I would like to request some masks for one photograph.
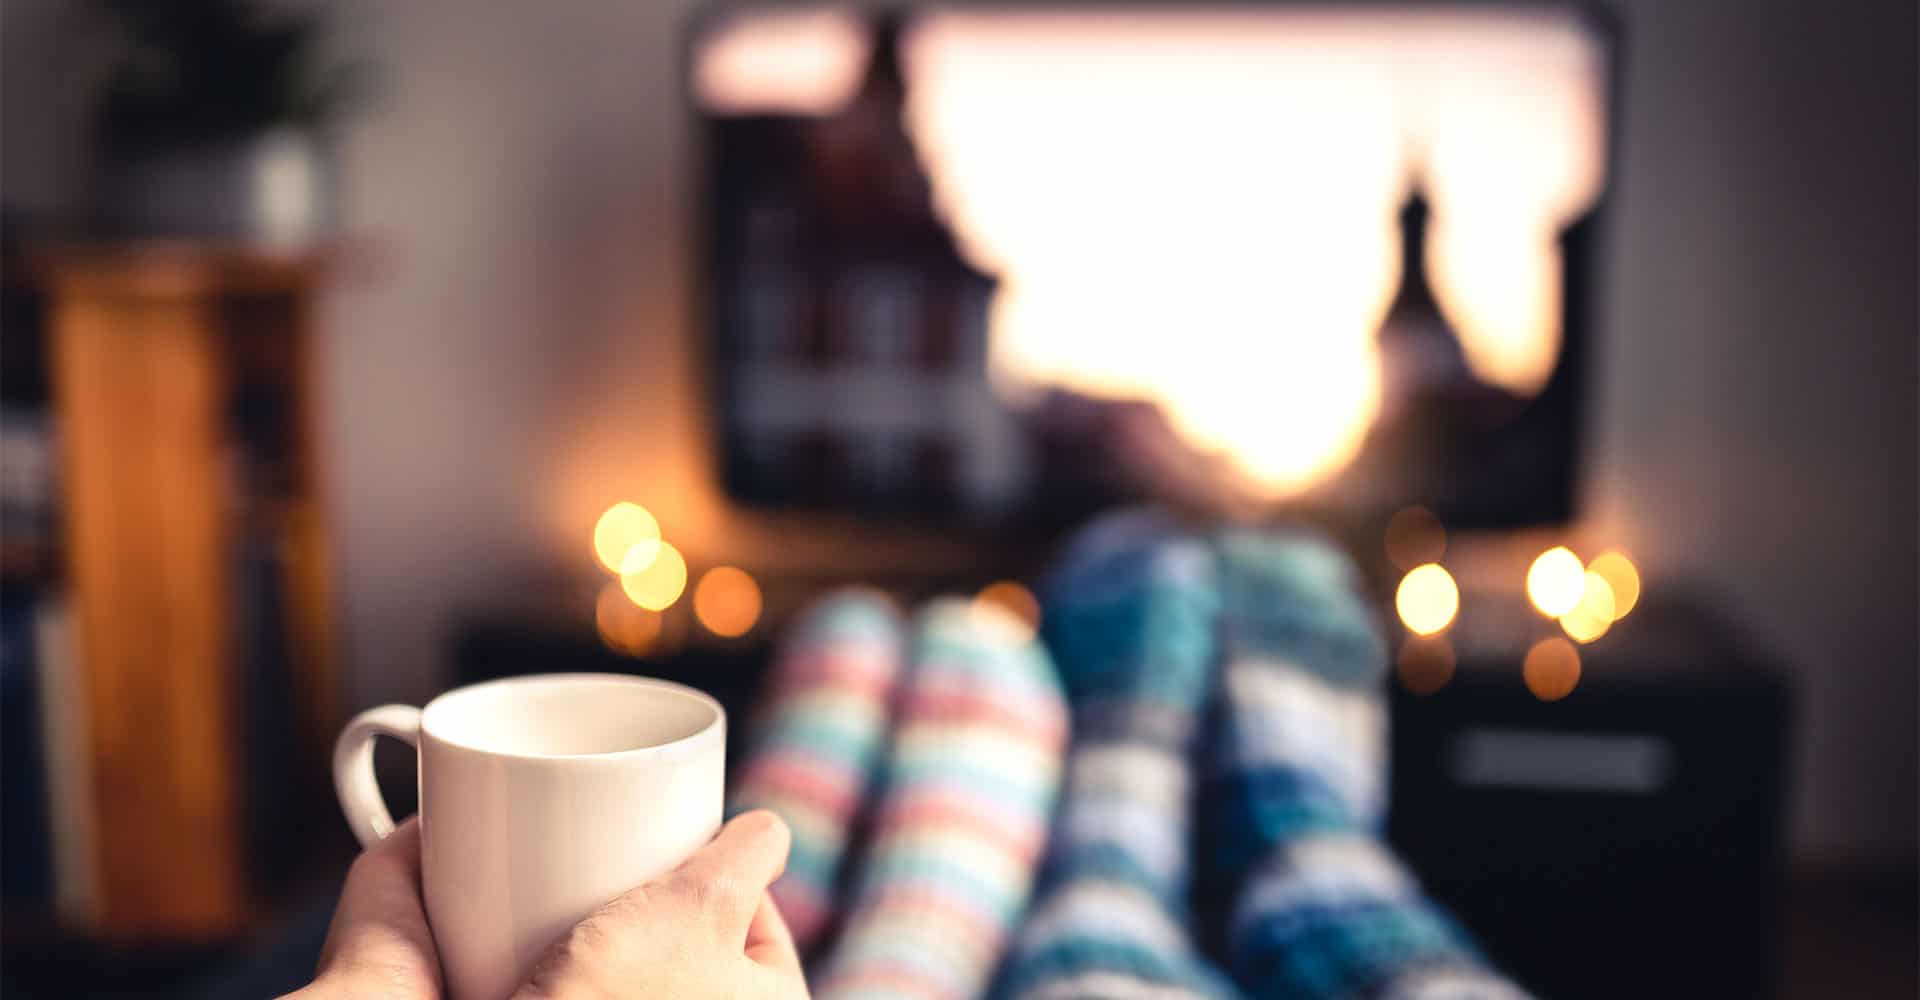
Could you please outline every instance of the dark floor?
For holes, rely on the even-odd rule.
[[[1920,893],[1920,878],[1912,874],[1872,877],[1858,875],[1799,880],[1790,891],[1786,920],[1786,949],[1781,996],[1790,1000],[1822,998],[1920,998],[1920,917],[1916,914]]]
[[[0,995],[9,998],[180,998],[184,1000],[255,1000],[303,985],[326,930],[332,900],[325,886],[313,885],[289,904],[277,926],[265,929],[248,944],[222,949],[113,952],[41,932],[8,930],[0,947]],[[1895,877],[1833,877],[1799,880],[1790,892],[1781,998],[1791,1000],[1844,997],[1853,1000],[1911,1000],[1920,993],[1920,878],[1908,874]]]

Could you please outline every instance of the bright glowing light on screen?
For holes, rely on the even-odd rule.
[[[1557,701],[1569,695],[1578,684],[1581,674],[1581,659],[1578,649],[1565,638],[1551,637],[1540,641],[1530,648],[1523,662],[1523,679],[1530,692],[1541,701]]]
[[[1601,637],[1609,630],[1616,618],[1615,596],[1609,583],[1597,573],[1587,571],[1583,593],[1575,607],[1558,619],[1567,636],[1581,643],[1590,643]]]
[[[1439,565],[1430,563],[1415,568],[1404,577],[1397,588],[1395,602],[1399,616],[1408,629],[1417,635],[1426,636],[1440,632],[1451,624],[1459,608],[1459,591],[1450,573]]]
[[[1538,392],[1560,354],[1557,234],[1598,192],[1601,168],[1599,52],[1575,21],[1554,15],[1120,12],[1088,15],[950,11],[927,16],[908,39],[908,123],[942,210],[970,261],[1001,280],[990,314],[992,370],[1005,388],[1052,384],[1090,395],[1154,401],[1192,445],[1227,455],[1276,497],[1301,492],[1324,480],[1355,456],[1380,406],[1380,363],[1373,336],[1400,279],[1395,216],[1413,174],[1425,177],[1436,220],[1428,271],[1476,376],[1522,395]]]
[[[1641,582],[1638,570],[1626,555],[1616,550],[1611,550],[1596,557],[1589,566],[1589,570],[1604,579],[1611,588],[1614,602],[1613,618],[1617,620],[1625,617],[1638,603],[1641,592]]]
[[[770,112],[825,114],[845,104],[855,91],[868,58],[869,45],[864,26],[853,11],[844,7],[807,10],[762,10],[738,12],[702,39],[694,64],[693,93],[705,109],[719,113]]]
[[[759,586],[749,574],[735,567],[720,565],[703,574],[695,589],[693,603],[696,616],[707,629],[717,635],[730,638],[742,635],[751,630],[758,620],[762,609],[762,596]]]
[[[1419,125],[1425,175],[1438,211],[1428,247],[1434,291],[1459,331],[1468,362],[1477,375],[1523,396],[1540,391],[1559,356],[1561,294],[1557,230],[1591,204],[1604,182],[1604,86],[1599,51],[1576,21],[1543,12],[1535,19],[1507,20],[1499,14],[1420,18],[1429,28],[1419,86],[1403,90]]]
[[[1096,396],[1151,400],[1193,446],[1227,455],[1275,497],[1311,490],[1355,457],[1381,406],[1376,328],[1401,278],[1396,213],[1416,177],[1435,214],[1427,245],[1429,280],[1475,377],[1524,397],[1540,391],[1561,351],[1558,232],[1592,202],[1604,182],[1603,51],[1574,14],[1560,11],[1151,11],[1124,8],[1065,11],[935,11],[916,18],[902,54],[909,87],[905,118],[941,211],[970,261],[1000,281],[989,316],[991,369],[1003,390],[1052,385]],[[848,8],[734,11],[700,41],[692,80],[695,97],[708,111],[825,114],[845,104],[858,86],[870,48],[860,18]]]
[[[661,537],[658,522],[646,508],[634,503],[622,501],[611,506],[599,518],[593,531],[593,546],[598,561],[610,572],[620,573],[637,550],[635,568],[651,560]]]
[[[1526,589],[1532,604],[1544,615],[1555,618],[1568,613],[1578,604],[1586,589],[1585,569],[1576,555],[1563,545],[1544,551],[1531,565],[1526,576]]]
[[[683,556],[674,546],[663,540],[658,543],[657,550],[649,554],[646,549],[638,546],[631,551],[621,571],[620,584],[629,599],[639,607],[653,611],[663,611],[674,604],[684,591],[687,578],[687,567]]]

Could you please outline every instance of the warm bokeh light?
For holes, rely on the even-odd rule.
[[[1032,642],[1036,634],[1036,625],[1007,604],[996,601],[984,601],[977,597],[966,605],[974,628],[978,630],[983,638],[990,638],[997,642],[1020,645]]]
[[[1429,563],[1415,568],[1404,577],[1397,588],[1395,602],[1400,618],[1409,630],[1418,635],[1432,635],[1446,629],[1452,622],[1460,605],[1458,588],[1450,573],[1438,564]]]
[[[1632,561],[1623,553],[1617,550],[1610,550],[1596,557],[1589,566],[1589,571],[1603,578],[1611,589],[1614,607],[1612,614],[1614,621],[1623,618],[1637,605],[1641,592],[1641,580],[1637,569]]]
[[[1530,600],[1541,613],[1549,617],[1556,618],[1572,610],[1579,602],[1585,590],[1585,569],[1578,557],[1568,548],[1561,546],[1544,551],[1531,565],[1526,576],[1526,587]]]
[[[1385,529],[1385,547],[1389,558],[1399,569],[1408,570],[1426,563],[1437,563],[1444,555],[1446,547],[1445,531],[1437,516],[1425,507],[1416,505],[1404,508],[1393,515]]]
[[[593,532],[593,543],[595,554],[602,566],[613,573],[625,573],[630,562],[636,569],[652,559],[661,536],[657,520],[646,508],[634,503],[623,501],[610,506],[598,519]],[[629,559],[637,547],[639,551],[636,562]]]
[[[678,600],[686,586],[687,570],[684,558],[674,546],[662,540],[654,547],[635,546],[629,553],[628,559],[621,572],[620,584],[631,601],[640,607],[653,611],[663,611]],[[655,548],[650,558],[647,548]]]
[[[600,590],[595,603],[595,621],[598,634],[604,644],[617,652],[635,656],[643,654],[653,645],[661,630],[661,617],[659,613],[636,606],[626,595],[619,581],[610,581]]]
[[[1523,663],[1523,677],[1528,690],[1541,701],[1557,701],[1571,693],[1577,685],[1581,674],[1581,658],[1577,648],[1565,638],[1551,637],[1538,642],[1528,652]]]
[[[1580,600],[1573,609],[1560,617],[1559,622],[1568,636],[1583,644],[1593,642],[1605,634],[1617,618],[1614,593],[1608,581],[1595,572],[1589,570],[1585,576],[1585,588]]]
[[[1438,691],[1450,681],[1455,671],[1456,657],[1451,643],[1445,636],[1411,637],[1403,644],[1396,660],[1396,673],[1402,685],[1410,692],[1424,696]]]
[[[1002,580],[991,584],[981,590],[974,599],[976,607],[997,607],[1007,611],[1033,631],[1037,631],[1040,620],[1041,609],[1038,600],[1028,588],[1016,581]]]
[[[922,18],[908,40],[906,123],[965,257],[999,281],[990,314],[990,363],[1002,388],[1054,385],[1089,395],[1153,401],[1191,445],[1226,456],[1276,497],[1316,487],[1354,458],[1381,405],[1377,327],[1400,281],[1396,213],[1417,174],[1436,213],[1427,271],[1475,376],[1526,397],[1539,391],[1560,357],[1558,231],[1594,200],[1604,174],[1603,53],[1577,17],[1549,14],[1523,18],[1452,12],[1383,14],[1313,11],[1103,11],[1097,18],[1057,12],[941,11]],[[1178,197],[1142,198],[1149,191],[1178,191]]]
[[[719,566],[705,572],[694,590],[693,603],[695,614],[703,626],[716,635],[730,638],[740,636],[751,630],[758,620],[762,610],[762,594],[756,581],[743,570],[729,566]]]

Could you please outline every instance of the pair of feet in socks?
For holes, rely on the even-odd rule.
[[[785,818],[794,833],[787,871],[771,890],[803,953],[816,952],[830,926],[840,924],[838,937],[811,965],[816,998],[885,997],[970,999],[983,993],[1027,902],[1053,808],[1067,736],[1067,708],[1052,666],[1027,627],[1008,616],[955,598],[932,601],[906,622],[888,599],[870,591],[849,589],[817,603],[785,637],[754,724],[754,747],[735,787],[731,809],[768,808]],[[864,811],[872,827],[858,866],[847,864],[849,838]],[[856,876],[842,892],[843,874]]]
[[[1047,862],[1025,924],[1017,935],[996,992],[1021,1000],[1214,997],[1510,999],[1524,994],[1485,967],[1463,933],[1429,899],[1377,836],[1384,808],[1385,713],[1381,695],[1386,653],[1346,558],[1310,537],[1240,531],[1199,538],[1154,512],[1111,515],[1079,536],[1044,593],[1044,638],[1072,700],[1073,744]]]
[[[814,976],[816,997],[974,998],[988,989],[1021,1000],[1080,998],[1290,997],[1509,998],[1523,994],[1486,968],[1465,938],[1376,837],[1384,803],[1384,649],[1343,555],[1312,539],[1245,531],[1197,537],[1158,513],[1108,516],[1077,537],[1043,592],[1045,650],[961,601],[934,602],[908,628],[882,597],[855,591],[834,596],[807,615],[785,643],[733,805],[774,808],[794,829],[793,856],[773,892],[804,950],[840,915],[845,928]],[[853,818],[875,797],[873,835],[851,891],[836,892]],[[1066,716],[1054,669],[1072,701],[1072,740],[1056,815]],[[1034,889],[1034,865],[1044,842],[1048,860]],[[1194,916],[1225,926],[1194,934]]]

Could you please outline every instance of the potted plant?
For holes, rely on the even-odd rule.
[[[98,106],[95,199],[103,229],[120,235],[200,237],[282,245],[314,242],[331,228],[334,186],[326,128],[359,93],[363,67],[329,57],[324,50],[325,25],[321,12],[270,7],[250,0],[104,0],[104,7],[118,29],[123,49],[109,74]]]

